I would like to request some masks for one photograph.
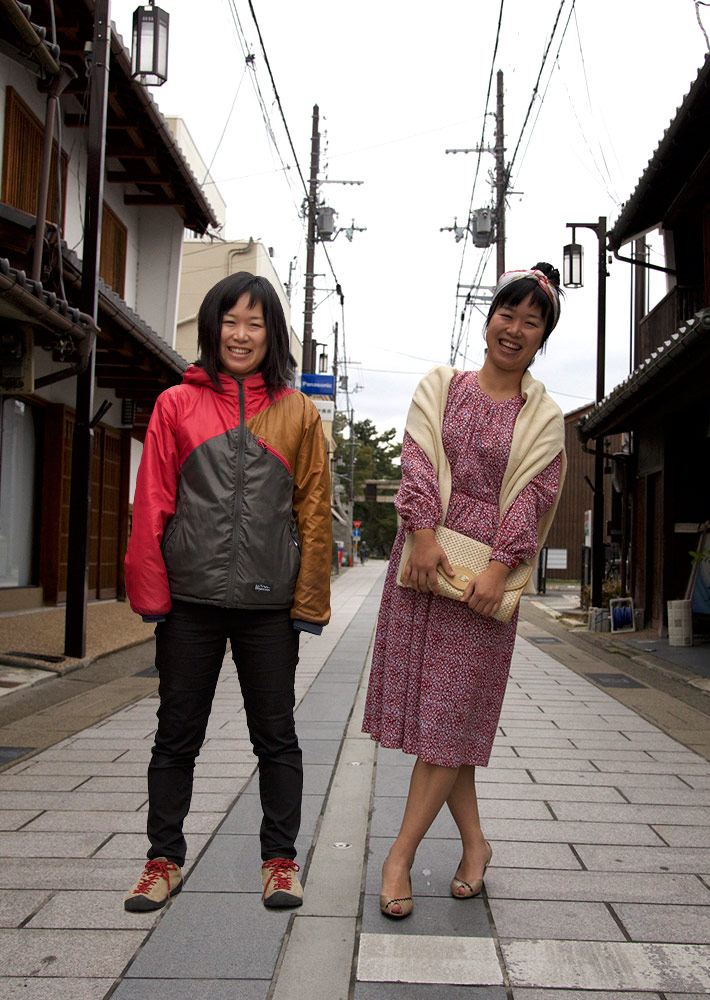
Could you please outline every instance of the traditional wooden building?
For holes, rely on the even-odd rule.
[[[548,551],[547,578],[584,582],[590,566],[589,536],[585,537],[585,521],[591,516],[594,470],[594,451],[586,449],[579,435],[579,421],[593,410],[593,405],[589,404],[565,414],[565,446],[568,462],[566,479],[554,520],[546,541]],[[621,577],[621,558],[623,522],[621,499],[617,481],[613,475],[613,466],[610,459],[606,464],[604,482],[606,543],[605,548],[605,568]],[[609,454],[622,452],[626,442],[622,435],[615,435],[605,443]]]
[[[619,250],[656,228],[664,237],[668,292],[662,300],[637,322],[635,341],[635,369],[579,423],[585,441],[620,432],[628,434],[631,446],[626,468],[624,492],[630,511],[629,563],[631,568],[630,590],[636,606],[645,607],[648,622],[661,633],[666,623],[666,601],[683,597],[691,569],[690,550],[697,548],[699,526],[710,518],[710,61],[708,57],[608,237],[609,248],[639,271],[645,266]]]
[[[93,69],[89,49],[95,27],[93,0],[34,0],[31,11],[13,0],[0,0],[0,271],[0,390],[2,443],[0,453],[0,611],[62,602],[66,597],[70,484],[77,373],[84,366],[89,348],[95,346],[94,403],[95,412],[89,581],[89,598],[111,598],[123,595],[123,561],[129,524],[130,480],[156,395],[180,380],[187,362],[173,349],[184,230],[203,233],[219,221],[167,124],[146,88],[131,78],[130,56],[118,34],[111,33],[103,185],[103,222],[98,269],[98,321],[80,313],[89,150],[87,105]],[[43,149],[51,149],[48,176],[42,177]],[[46,211],[40,209],[43,186],[46,193]]]

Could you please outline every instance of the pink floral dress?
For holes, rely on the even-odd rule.
[[[450,767],[488,764],[504,696],[517,627],[517,610],[511,622],[503,624],[450,599],[402,588],[395,581],[406,532],[436,526],[442,512],[438,482],[431,463],[416,443],[405,434],[402,456],[402,483],[395,504],[403,522],[393,546],[380,609],[362,731],[383,745],[417,755],[427,762]],[[537,521],[552,507],[559,485],[561,455],[526,486],[500,520],[499,495],[511,445],[515,420],[523,405],[522,395],[497,403],[481,392],[475,372],[460,372],[451,381],[442,429],[443,444],[452,472],[452,493],[444,525],[493,546],[493,558],[512,567],[537,551]]]

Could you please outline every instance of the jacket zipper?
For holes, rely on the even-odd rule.
[[[234,592],[237,569],[237,563],[238,541],[242,511],[243,499],[243,470],[246,435],[245,420],[245,399],[243,382],[236,379],[238,388],[239,406],[239,421],[237,443],[237,457],[235,479],[235,507],[230,554],[230,563],[227,593],[227,606],[234,605]]]

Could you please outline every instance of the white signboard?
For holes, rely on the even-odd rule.
[[[567,569],[567,549],[561,549],[549,548],[547,556],[547,570],[558,569]]]
[[[322,421],[334,421],[334,403],[331,401],[319,399],[312,399],[317,408]]]

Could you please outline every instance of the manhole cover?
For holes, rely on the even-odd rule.
[[[602,686],[626,688],[644,688],[647,686],[624,674],[610,673],[587,673],[584,675]]]

